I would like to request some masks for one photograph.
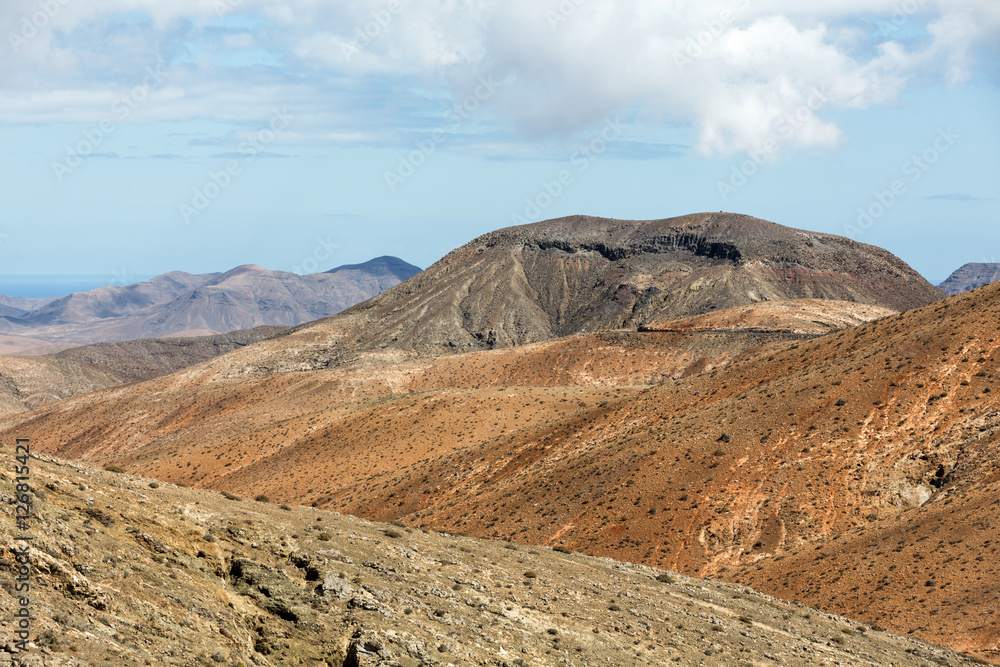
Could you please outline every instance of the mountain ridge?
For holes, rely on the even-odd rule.
[[[29,655],[0,652],[2,665],[42,664],[57,667],[140,664],[315,665],[352,667],[442,665],[615,665],[696,664],[714,667],[772,663],[800,667],[830,663],[919,667],[927,660],[954,667],[974,665],[974,659],[931,644],[759,594],[743,586],[696,579],[655,569],[543,548],[531,548],[421,530],[399,524],[379,524],[304,507],[279,506],[266,501],[183,488],[35,454],[31,461],[32,519]],[[13,593],[19,544],[13,513],[0,512],[0,605],[13,611],[22,607]],[[16,494],[14,474],[0,470],[0,494]],[[13,461],[14,449],[0,445],[0,454]]]
[[[332,315],[399,283],[400,279],[386,267],[404,273],[405,262],[393,263],[382,257],[374,261],[329,273],[300,276],[289,272],[271,271],[257,265],[243,265],[222,273],[194,274],[172,271],[144,282],[126,286],[110,286],[49,300],[30,311],[5,305],[7,315],[0,317],[0,333],[8,337],[8,345],[14,347],[18,337],[22,337],[24,350],[32,349],[31,339],[72,345],[174,336],[212,335],[262,326],[290,326]]]
[[[1000,281],[1000,263],[969,263],[959,268],[938,287],[951,296],[974,290],[989,284]]]

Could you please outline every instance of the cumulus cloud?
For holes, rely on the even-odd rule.
[[[97,118],[116,97],[133,88],[145,65],[163,58],[172,74],[140,118],[246,120],[267,115],[274,106],[295,106],[316,136],[389,136],[439,122],[441,113],[491,82],[489,97],[476,100],[513,142],[581,133],[617,115],[647,124],[692,127],[698,136],[696,148],[707,155],[758,150],[765,146],[830,148],[845,139],[829,113],[892,102],[906,86],[926,82],[959,84],[969,79],[1000,37],[1000,4],[992,0],[832,0],[821,5],[784,0],[345,0],[334,3],[318,0],[11,0],[0,5],[0,22],[9,43],[0,48],[0,122]]]

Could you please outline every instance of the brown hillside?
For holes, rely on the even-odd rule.
[[[682,319],[653,322],[640,327],[639,331],[699,331],[703,330],[764,331],[820,335],[856,326],[898,313],[890,309],[864,304],[826,299],[804,299],[800,300],[771,301],[752,304]]]
[[[146,339],[119,343],[97,344],[73,348],[50,356],[15,357],[0,355],[0,416],[23,412],[70,397],[122,384],[162,376],[265,339],[284,330],[280,327],[260,327],[256,329],[212,336],[188,338]]]
[[[557,544],[691,572],[729,576],[750,564],[826,542],[837,532],[882,524],[940,494],[938,472],[943,466],[949,483],[979,484],[977,469],[959,466],[966,425],[989,414],[994,401],[995,293],[991,289],[815,340],[805,339],[725,368],[650,388],[615,386],[639,349],[638,366],[649,368],[651,341],[721,335],[714,332],[629,334],[639,347],[619,345],[605,366],[615,370],[604,387],[513,387],[519,366],[508,355],[544,351],[548,345],[445,358],[438,369],[399,371],[381,365],[252,379],[221,379],[218,360],[164,379],[74,399],[17,422],[50,451],[115,461],[159,476],[244,492],[263,487],[273,495],[372,516],[533,543]],[[918,616],[918,624],[899,613],[871,621],[948,642],[930,609],[892,594],[887,602]],[[981,652],[994,645],[990,628],[969,620],[946,627],[972,637]],[[566,367],[566,358],[541,356],[536,368]],[[974,455],[991,460],[988,439],[978,444]],[[982,610],[972,599],[957,608],[972,615]],[[873,609],[838,608],[831,609],[864,615]]]
[[[710,667],[775,664],[803,667],[835,664],[916,667],[927,663],[963,667],[974,664],[969,658],[925,643],[758,594],[744,587],[690,578],[637,565],[370,522],[306,508],[294,508],[153,482],[47,458],[31,460],[34,515],[27,531],[33,539],[28,654],[0,651],[0,665],[62,667],[169,665],[341,666],[346,667],[442,665],[703,665]],[[11,592],[15,584],[17,535],[12,504],[0,504],[0,608],[11,614],[20,606]],[[0,495],[15,495],[12,473],[0,470]],[[0,457],[13,461],[13,449],[0,446]],[[8,638],[14,637],[8,618],[3,621]]]

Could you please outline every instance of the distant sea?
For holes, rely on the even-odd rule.
[[[113,285],[121,286],[151,279],[155,276],[135,275],[120,276],[110,275],[0,275],[0,294],[14,297],[43,298],[64,296],[76,292],[82,292]]]

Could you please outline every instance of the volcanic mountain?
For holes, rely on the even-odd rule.
[[[1000,264],[994,263],[969,263],[957,270],[943,283],[938,287],[948,294],[955,295],[974,290],[989,284],[1000,281]]]
[[[113,342],[155,337],[209,335],[264,326],[291,326],[329,316],[382,292],[414,275],[419,269],[395,258],[382,257],[360,265],[343,266],[326,273],[301,276],[251,265],[242,266],[222,274],[193,275],[181,272],[171,272],[148,281],[122,287],[112,286],[50,300],[28,311],[18,311],[14,305],[7,308],[13,313],[0,317],[0,333],[7,334],[9,346],[16,336],[61,343],[66,347],[96,342]],[[24,299],[11,303],[25,307]]]
[[[670,320],[763,301],[814,298],[854,302],[900,311],[921,306],[945,296],[899,259],[884,250],[840,237],[792,229],[747,216],[728,214],[700,214],[662,220],[626,221],[578,216],[499,230],[482,236],[452,252],[418,276],[331,319],[305,325],[269,350],[259,347],[256,373],[333,367],[369,352],[428,355],[510,347],[586,332],[632,328],[658,320]]]

